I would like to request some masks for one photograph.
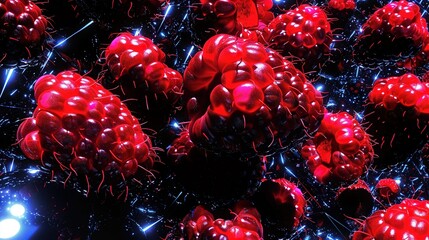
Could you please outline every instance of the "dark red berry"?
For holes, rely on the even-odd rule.
[[[106,180],[114,181],[119,179],[132,177],[137,171],[139,167],[150,170],[156,155],[152,148],[151,140],[143,131],[137,119],[133,117],[124,104],[115,96],[92,79],[72,72],[67,71],[54,75],[46,75],[39,78],[35,84],[34,91],[37,106],[32,117],[25,120],[20,126],[17,132],[17,137],[24,155],[33,160],[40,160],[43,165],[48,162],[53,165],[53,169],[59,169],[77,174],[106,174]]]
[[[313,139],[306,142],[302,148],[301,153],[314,177],[321,183],[326,183],[334,181],[351,181],[355,180],[363,174],[368,166],[372,161],[374,156],[374,152],[368,135],[357,121],[352,116],[345,112],[335,114],[333,113],[325,113],[325,116],[320,126]]]
[[[248,40],[228,35],[216,35],[207,41],[202,50],[192,58],[184,74],[184,82],[185,94],[188,100],[188,110],[191,120],[189,127],[189,132],[193,142],[210,150],[219,150],[232,152],[253,153],[266,153],[287,145],[296,137],[304,136],[304,131],[313,132],[317,127],[321,119],[324,108],[321,95],[306,78],[304,74],[295,68],[293,64],[271,49],[265,48],[262,44]]]

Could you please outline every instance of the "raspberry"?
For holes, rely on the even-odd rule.
[[[419,6],[417,4],[403,0],[390,3],[379,9],[366,21],[362,27],[363,31],[359,37],[355,50],[356,56],[365,59],[371,58],[380,59],[386,59],[392,57],[407,57],[415,52],[420,48],[424,41],[429,35],[426,21],[421,15]]]
[[[366,240],[373,239],[377,240],[388,239],[396,240],[409,239],[427,239],[429,235],[429,224],[428,220],[429,212],[429,201],[427,200],[406,199],[399,204],[394,205],[385,210],[381,210],[377,211],[365,220],[361,229],[353,234],[353,240]]]
[[[353,10],[356,6],[356,4],[354,0],[329,0],[328,5],[331,8],[339,11],[348,10]]]
[[[380,179],[376,185],[376,188],[379,195],[383,198],[388,199],[393,196],[395,196],[399,193],[400,189],[400,188],[397,182],[393,179],[388,178],[386,179]]]
[[[355,217],[366,216],[370,214],[374,205],[374,199],[371,193],[371,191],[367,184],[363,180],[358,179],[358,181],[354,184],[345,188],[345,187],[340,188],[337,194],[336,199],[342,212],[346,215],[351,217]]]
[[[292,63],[286,60],[273,50],[264,47],[259,43],[227,35],[219,34],[208,40],[201,51],[192,58],[184,74],[184,81],[185,95],[192,96],[187,105],[189,114],[191,118],[189,129],[190,135],[193,142],[209,150],[248,153],[256,153],[265,154],[287,144],[292,140],[304,136],[304,131],[313,132],[318,126],[324,110],[321,95],[305,77],[303,73],[294,68]]]
[[[214,220],[213,215],[201,206],[198,206],[184,218],[181,224],[185,239],[220,239],[239,240],[243,239],[250,240],[262,240],[263,232],[262,224],[260,222],[260,216],[256,209],[252,208],[249,209],[245,208],[238,212],[233,220],[225,220],[221,218]]]
[[[174,108],[175,104],[182,94],[182,86],[183,80],[181,74],[164,64],[165,58],[164,52],[160,49],[149,39],[142,36],[134,36],[129,33],[122,33],[112,41],[112,43],[106,48],[105,54],[110,72],[114,79],[114,86],[121,85],[115,93],[124,98],[137,99],[137,102],[130,103],[128,107],[137,112],[144,112],[145,120],[149,121],[149,125],[157,125],[153,128],[158,128],[163,127],[163,123],[169,119],[169,115]]]
[[[283,178],[278,179],[264,180],[257,192],[254,196],[257,209],[261,212],[262,217],[267,220],[267,222],[275,226],[275,228],[280,230],[283,229],[291,230],[299,225],[300,221],[304,214],[304,208],[306,204],[306,201],[300,189],[293,183]]]
[[[52,166],[71,173],[89,175],[102,174],[103,179],[111,183],[115,183],[125,178],[129,178],[136,174],[139,166],[145,169],[150,169],[156,156],[152,148],[150,139],[142,130],[139,123],[117,97],[113,95],[92,79],[66,70],[56,75],[45,75],[38,79],[34,88],[35,98],[38,104],[32,117],[25,120],[18,128],[17,137],[23,152],[27,157],[33,160],[41,160],[42,165],[48,164]]]
[[[185,130],[180,133],[180,137],[174,140],[168,150],[168,157],[173,162],[172,167],[175,174],[179,182],[183,184],[188,190],[194,191],[202,195],[222,197],[238,196],[254,192],[254,190],[261,180],[263,172],[262,163],[259,157],[246,158],[241,156],[240,153],[228,154],[220,152],[218,153],[209,152],[199,147],[194,145],[189,136],[189,132]]]
[[[296,8],[278,16],[269,23],[268,27],[264,30],[262,42],[266,42],[270,47],[280,52],[285,56],[292,54],[297,57],[305,60],[304,67],[312,67],[321,60],[322,56],[330,52],[329,46],[332,41],[332,34],[330,24],[326,14],[320,7],[303,4]]]
[[[44,39],[48,22],[42,14],[41,9],[34,3],[28,0],[4,0],[0,2],[0,42],[3,47],[2,47],[0,52],[3,53],[12,55],[16,53],[10,51],[15,51],[14,42],[19,42],[20,45],[25,47],[32,48],[40,44],[40,42]]]
[[[267,24],[274,16],[269,10],[273,4],[271,0],[260,0],[256,1],[252,0],[201,0],[201,7],[196,8],[195,17],[192,18],[196,20],[194,27],[202,30],[197,32],[203,32],[206,34],[201,37],[204,43],[207,38],[207,33],[212,30],[213,34],[208,34],[209,38],[210,37],[218,33],[222,33],[240,36],[241,34],[248,35],[249,33],[244,33],[247,31],[262,28],[262,25]]]
[[[421,82],[419,78],[412,74],[406,74],[396,77],[391,77],[384,79],[379,79],[374,82],[373,88],[368,97],[368,104],[365,110],[365,117],[364,121],[369,125],[367,132],[371,135],[378,144],[374,145],[374,151],[380,158],[374,163],[378,166],[389,165],[405,160],[408,154],[422,146],[424,140],[428,138],[428,130],[426,126],[429,121],[429,83]]]
[[[326,183],[334,181],[353,181],[363,174],[366,168],[373,161],[374,152],[368,134],[362,128],[358,121],[346,112],[338,113],[326,113],[316,134],[312,140],[308,140],[302,148],[301,153],[314,177],[321,183]]]

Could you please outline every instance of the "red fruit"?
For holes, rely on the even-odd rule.
[[[330,52],[329,46],[332,41],[332,34],[330,24],[326,14],[320,7],[303,4],[296,8],[278,16],[270,22],[268,26],[264,31],[264,39],[260,42],[265,42],[272,48],[281,52],[285,56],[291,54],[300,58],[304,58],[307,62],[317,60],[324,54],[326,54]]]
[[[314,177],[321,183],[326,183],[339,180],[342,181],[351,181],[355,180],[364,173],[367,167],[373,161],[374,152],[368,134],[364,131],[359,122],[346,112],[336,113],[325,113],[325,116],[316,134],[313,139],[306,142],[302,148],[301,153]]]
[[[146,85],[154,93],[162,93],[175,92],[180,95],[182,83],[182,77],[178,72],[170,68],[163,63],[165,60],[165,53],[160,49],[149,39],[142,36],[134,36],[129,33],[123,33],[115,38],[107,48],[105,54],[109,68],[116,81],[117,80],[127,75],[131,75],[131,80],[134,81],[137,86]]]
[[[244,209],[239,212],[233,220],[225,220],[221,218],[214,220],[213,215],[201,206],[197,206],[192,212],[185,217],[181,224],[184,234],[186,239],[205,239],[210,240],[219,239],[240,240],[244,239],[249,240],[260,240],[263,236],[262,224],[260,222],[260,216],[256,209],[252,208],[248,209]]]
[[[355,232],[353,236],[353,240],[368,240],[372,239],[377,240],[391,239],[391,240],[414,239],[418,239],[427,240],[429,235],[429,223],[428,219],[429,213],[429,200],[406,199],[399,204],[394,205],[385,210],[379,210],[365,220],[361,229]]]
[[[399,105],[409,108],[412,108],[416,111],[417,115],[425,115],[429,114],[429,104],[428,100],[429,88],[429,83],[421,82],[419,78],[412,74],[406,74],[399,77],[391,77],[384,79],[379,79],[374,83],[373,88],[368,97],[370,103],[378,105],[385,108],[386,110],[391,111],[395,109]]]
[[[376,186],[377,191],[380,196],[386,199],[388,199],[393,196],[395,196],[399,193],[400,189],[400,188],[397,182],[393,179],[388,178],[386,179],[380,179]]]
[[[54,169],[59,168],[66,171],[71,171],[77,174],[95,174],[102,173],[107,175],[106,180],[114,180],[132,177],[137,171],[139,166],[149,170],[152,166],[155,155],[149,137],[143,132],[139,123],[131,114],[124,104],[115,96],[92,79],[66,70],[56,75],[46,75],[39,78],[35,84],[34,89],[35,98],[38,105],[32,117],[25,120],[18,128],[17,137],[23,152],[27,157],[33,160],[41,160],[42,164],[48,163],[52,164]]]
[[[429,33],[428,32],[426,20],[421,15],[419,6],[412,2],[402,0],[398,1],[392,2],[377,10],[367,21],[363,26],[364,32],[371,31],[379,31],[391,34],[396,38],[403,38],[401,37],[412,39],[416,46],[422,44],[423,40],[428,37]]]
[[[48,22],[42,14],[41,9],[34,3],[28,0],[5,0],[0,2],[0,40],[6,37],[17,40],[25,46],[32,46],[38,44],[43,39],[46,34],[46,30]]]
[[[329,7],[340,11],[345,10],[353,10],[356,6],[356,4],[354,0],[329,0],[328,5]]]
[[[136,117],[140,117],[147,123],[146,127],[157,129],[163,128],[170,118],[170,114],[175,110],[175,105],[182,95],[182,88],[183,80],[180,73],[170,68],[164,63],[165,59],[165,55],[163,51],[153,44],[151,40],[142,36],[134,36],[129,33],[123,33],[115,38],[107,48],[105,54],[110,72],[114,79],[113,82],[104,81],[104,84],[116,90],[112,90],[115,94],[119,95],[121,99],[135,99],[137,100],[126,103],[130,110],[142,115],[136,115]]]
[[[409,2],[405,0],[391,2],[378,10],[362,25],[362,32],[359,36],[355,54],[357,56],[365,56],[364,60],[369,58],[384,59],[391,56],[396,57],[408,57],[412,54],[415,54],[424,42],[429,36],[426,20],[421,15],[419,6],[413,2]]]
[[[220,34],[209,39],[204,46],[202,51],[197,53],[191,60],[184,74],[184,83],[185,93],[188,97],[188,110],[191,120],[189,127],[190,136],[193,142],[208,149],[235,152],[252,153],[256,152],[264,154],[289,143],[292,138],[304,136],[304,129],[308,132],[314,131],[318,125],[324,109],[321,95],[307,80],[304,74],[293,67],[292,63],[286,60],[276,52],[263,46],[259,43],[233,36]]]
[[[358,179],[356,183],[349,186],[340,188],[337,194],[336,199],[341,210],[344,214],[351,217],[355,217],[366,216],[370,214],[374,205],[374,199],[371,193],[371,191],[367,184],[363,180]]]
[[[281,229],[285,228],[290,230],[298,226],[304,214],[304,208],[306,204],[306,201],[300,189],[293,183],[283,178],[278,178],[280,179],[264,180],[254,197],[256,206],[261,213],[263,218],[267,219],[268,222],[275,225],[275,227]]]

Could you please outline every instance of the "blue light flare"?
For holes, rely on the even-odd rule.
[[[11,79],[14,72],[14,68],[10,68],[12,69],[6,69],[6,77],[2,90],[0,94],[0,98],[1,98],[8,84]]]

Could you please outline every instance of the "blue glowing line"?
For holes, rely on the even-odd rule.
[[[55,48],[61,45],[68,40],[88,27],[94,23],[94,22],[92,19],[91,21],[75,32],[63,40],[56,44],[53,48]]]
[[[12,172],[14,164],[14,160],[13,158],[10,166],[9,171],[10,172]]]
[[[159,31],[165,21],[165,20],[169,13],[172,7],[171,3],[166,10],[166,11],[162,20],[158,29],[158,31]]]
[[[0,98],[1,98],[5,90],[5,89],[9,82],[11,78],[14,71],[14,68],[10,68],[12,69],[7,69],[6,72],[6,76],[7,74],[4,85],[3,86],[2,90],[0,94]]]
[[[160,218],[160,219],[149,225],[141,229],[141,231],[143,231],[145,233],[147,231],[162,220],[164,218]]]
[[[187,62],[191,55],[194,49],[194,46],[191,46],[190,50],[189,50],[184,62],[185,64]]]

